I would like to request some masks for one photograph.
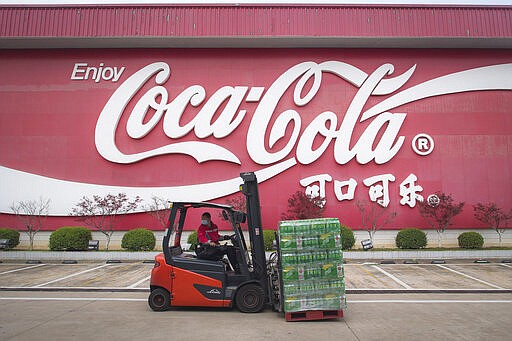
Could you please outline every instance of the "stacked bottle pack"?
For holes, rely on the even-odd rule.
[[[279,230],[280,242],[280,255],[282,270],[284,305],[285,312],[293,312],[315,310],[340,310],[346,307],[343,260],[339,219],[332,218],[320,219],[285,221],[280,222]]]

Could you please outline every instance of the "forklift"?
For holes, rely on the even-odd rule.
[[[205,202],[176,202],[172,203],[168,227],[163,238],[163,252],[155,256],[155,265],[151,272],[149,306],[155,311],[164,311],[172,307],[235,307],[240,311],[246,313],[257,313],[270,304],[274,311],[282,311],[281,282],[279,274],[277,253],[273,253],[268,262],[265,253],[257,178],[253,172],[240,173],[243,183],[240,188],[246,199],[247,213],[235,210],[231,206]],[[180,243],[187,212],[194,209],[205,209],[220,210],[223,218],[232,228],[232,233],[229,237],[234,248],[238,264],[237,271],[233,270],[235,266],[224,259],[218,261],[201,259],[190,253],[185,253]],[[246,244],[241,225],[247,221],[250,247]],[[176,234],[172,242],[171,235]]]

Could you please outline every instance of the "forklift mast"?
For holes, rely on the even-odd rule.
[[[248,226],[248,230],[250,238],[252,260],[254,271],[254,277],[259,280],[265,292],[268,290],[266,260],[263,232],[258,189],[258,184],[256,176],[254,172],[247,172],[239,174],[244,182],[241,186],[242,193],[245,195],[246,199]]]

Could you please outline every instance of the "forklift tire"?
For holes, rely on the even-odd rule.
[[[170,295],[168,291],[162,288],[157,288],[153,290],[152,290],[149,296],[148,301],[149,305],[153,311],[165,311],[169,309],[170,305]]]
[[[248,284],[241,287],[237,292],[235,300],[235,303],[239,311],[246,313],[256,313],[262,310],[264,303],[264,290],[259,285],[255,284]]]

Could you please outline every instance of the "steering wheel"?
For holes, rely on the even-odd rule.
[[[236,234],[231,234],[233,235],[229,235],[230,240],[233,245],[234,246],[238,246],[238,241],[236,237]]]

